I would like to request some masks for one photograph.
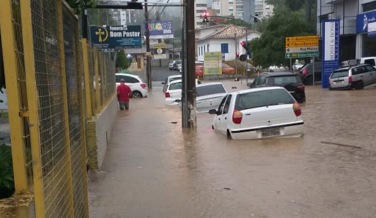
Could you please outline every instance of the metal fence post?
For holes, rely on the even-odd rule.
[[[87,118],[91,118],[94,114],[93,115],[92,107],[91,103],[92,103],[91,99],[92,97],[91,95],[90,84],[89,67],[88,57],[87,40],[86,38],[83,38],[82,41],[83,63],[84,68],[85,86],[86,104],[86,116]]]
[[[65,50],[64,45],[63,22],[63,17],[62,0],[57,0],[57,7],[58,29],[59,33],[58,34],[58,43],[60,55],[60,68],[62,76],[62,86],[64,113],[64,119],[65,133],[66,143],[65,147],[66,153],[67,170],[68,180],[69,201],[70,201],[69,205],[71,206],[69,213],[70,217],[74,217],[73,202],[73,186],[72,177],[71,150],[69,124],[68,107],[67,80],[65,64]]]
[[[13,165],[15,189],[16,194],[27,192],[29,188],[28,183],[26,164],[25,147],[25,143],[23,139],[23,118],[19,116],[20,108],[21,95],[18,78],[19,78],[19,71],[17,68],[18,64],[16,54],[17,47],[15,40],[15,34],[12,20],[13,18],[12,0],[3,0],[0,9],[1,30],[3,54],[7,54],[3,56],[4,62],[5,76],[7,87],[8,110],[12,150]]]
[[[27,93],[28,104],[29,112],[29,122],[30,132],[31,146],[33,161],[34,194],[36,217],[41,218],[45,218],[44,190],[42,177],[43,178],[41,157],[40,146],[40,140],[38,120],[38,93],[35,81],[36,81],[35,70],[33,37],[32,24],[31,13],[32,15],[30,1],[22,1],[21,6],[22,29],[25,63],[26,83],[28,92]]]

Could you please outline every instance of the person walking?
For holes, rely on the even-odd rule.
[[[129,97],[130,97],[132,92],[130,87],[129,86],[125,84],[125,80],[123,79],[120,80],[120,84],[117,88],[117,93],[120,109],[121,110],[128,110],[129,108]]]

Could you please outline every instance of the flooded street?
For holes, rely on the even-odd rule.
[[[213,114],[197,114],[198,129],[193,131],[183,131],[181,127],[181,113],[179,108],[165,106],[161,87],[155,87],[147,99],[131,99],[129,111],[119,112],[101,171],[97,172],[91,171],[89,185],[90,217],[99,218],[244,218],[252,217],[267,218],[316,218],[320,217],[337,218],[368,218],[375,217],[376,211],[376,117],[376,87],[353,91],[327,91],[318,87],[306,87],[307,101],[302,107],[303,119],[305,123],[304,136],[300,138],[237,141],[227,140],[226,136],[215,133],[211,128]],[[234,85],[239,87],[239,83],[226,83],[229,92]]]

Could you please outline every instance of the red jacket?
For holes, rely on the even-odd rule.
[[[124,84],[121,84],[117,87],[118,101],[123,102],[129,102],[129,96],[130,96],[132,91],[131,90],[129,86],[123,83]]]

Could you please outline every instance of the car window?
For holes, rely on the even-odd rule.
[[[125,83],[138,83],[141,82],[137,79],[133,77],[127,76],[122,76],[122,77],[125,81]]]
[[[375,65],[375,60],[373,59],[367,59],[364,61],[365,64],[369,64],[373,66],[375,66],[376,64]]]
[[[222,100],[218,108],[218,113],[216,114],[222,114],[225,102],[227,98],[227,94]]]
[[[335,78],[348,77],[348,70],[346,69],[344,70],[337,70],[332,73],[331,78]]]
[[[293,97],[284,89],[277,89],[273,90],[266,90],[246,93],[240,94],[237,96],[235,105],[235,109],[240,110],[242,110],[254,108],[274,105],[287,104],[293,104],[295,101]]]
[[[228,113],[231,101],[232,95],[229,95],[224,105],[223,112],[223,114],[227,114]]]
[[[208,95],[223,93],[226,93],[226,91],[223,86],[222,84],[212,84],[214,85],[210,85],[200,86],[196,88],[196,96],[198,97]]]
[[[372,72],[375,71],[375,68],[371,66],[366,66],[366,68],[368,72]]]
[[[117,75],[116,76],[116,82],[119,83],[121,79],[121,76]]]
[[[265,76],[261,76],[259,80],[258,81],[257,85],[262,85],[266,84],[266,81],[267,77]]]
[[[289,84],[297,84],[301,83],[298,76],[293,75],[291,76],[273,77],[269,77],[267,80],[267,84],[270,85],[283,86]]]
[[[357,75],[361,73],[360,69],[358,68],[360,67],[356,67],[352,69],[352,75]]]
[[[229,68],[230,66],[224,63],[222,63],[222,68]]]
[[[182,83],[180,82],[178,83],[174,83],[170,84],[169,90],[175,90],[182,89]]]

